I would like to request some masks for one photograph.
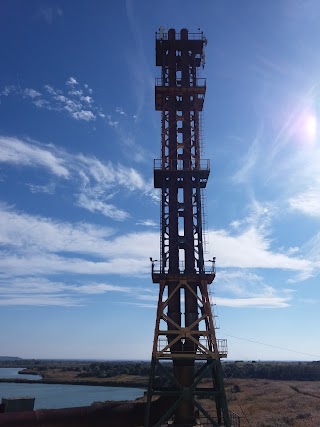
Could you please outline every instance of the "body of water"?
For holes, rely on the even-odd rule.
[[[35,397],[35,409],[49,409],[84,406],[90,406],[93,402],[106,401],[133,400],[137,398],[142,397],[145,390],[137,388],[117,387],[88,386],[80,385],[43,384],[7,383],[0,383],[0,398],[21,397]]]
[[[54,409],[71,407],[88,406],[94,402],[105,401],[134,400],[142,396],[145,390],[141,388],[115,387],[75,385],[53,384],[7,383],[0,383],[0,404],[2,398],[21,397],[30,397],[35,398],[35,409]],[[0,378],[14,378],[41,379],[41,376],[25,375],[18,374],[18,371],[24,368],[0,368]]]
[[[17,373],[25,368],[22,367],[20,368],[0,368],[0,378],[3,379],[16,379],[16,378],[32,380],[41,380],[43,376],[37,375],[21,374]]]

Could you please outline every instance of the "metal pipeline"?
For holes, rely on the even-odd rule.
[[[0,414],[0,427],[107,427],[136,427],[144,425],[145,402],[110,402],[109,404],[103,405],[95,405],[83,407],[56,409],[39,410],[24,412],[6,413]],[[151,420],[152,424],[156,423],[167,409],[173,403],[171,399],[163,397],[152,403]]]

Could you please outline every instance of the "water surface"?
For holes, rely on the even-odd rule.
[[[19,378],[20,379],[37,380],[41,380],[43,376],[37,375],[23,374],[19,374],[18,372],[26,368],[22,367],[19,367],[21,368],[0,368],[0,378],[3,379],[15,379]]]
[[[134,400],[142,396],[145,390],[139,388],[117,387],[94,386],[76,385],[46,384],[4,383],[0,383],[0,402],[2,397],[6,398],[13,397],[35,397],[35,409],[53,409],[69,407],[87,406],[92,404],[93,402],[104,401]]]

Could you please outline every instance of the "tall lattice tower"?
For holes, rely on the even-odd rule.
[[[161,247],[160,262],[152,260],[152,278],[154,283],[159,283],[159,294],[146,413],[145,427],[171,424],[183,426],[206,425],[231,427],[240,425],[239,419],[228,411],[220,359],[227,354],[226,340],[217,340],[208,292],[208,286],[215,278],[214,258],[207,267],[204,258],[203,208],[202,192],[206,186],[210,171],[210,162],[201,158],[201,117],[206,89],[206,80],[197,76],[199,68],[204,66],[204,50],[206,40],[202,33],[189,33],[187,29],[182,29],[179,34],[172,28],[166,33],[161,29],[156,35],[156,65],[161,67],[161,78],[156,79],[155,94],[155,109],[161,112],[161,158],[154,162],[154,188],[161,188]],[[165,404],[165,413],[157,417],[153,412],[152,396],[158,396]],[[205,409],[199,399],[204,396],[211,397],[215,402],[213,413]],[[209,375],[213,381],[213,388],[204,388],[200,382]]]

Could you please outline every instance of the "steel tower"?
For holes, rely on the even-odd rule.
[[[206,186],[210,171],[210,162],[201,158],[201,147],[200,122],[206,90],[206,80],[198,77],[198,68],[204,66],[204,48],[207,42],[202,33],[189,33],[187,29],[182,29],[179,34],[172,28],[166,33],[161,29],[156,35],[156,65],[161,67],[161,78],[156,79],[155,94],[155,109],[161,112],[161,159],[154,160],[154,187],[161,189],[161,244],[160,262],[152,260],[152,278],[154,283],[159,283],[159,295],[146,412],[145,427],[166,425],[170,422],[182,426],[192,426],[196,424],[228,427],[240,425],[238,417],[229,412],[225,392],[220,358],[227,356],[226,340],[217,340],[208,292],[208,286],[215,278],[214,258],[207,267],[204,258],[204,244],[202,191]],[[156,419],[152,410],[152,396],[157,396],[168,401],[167,412]],[[202,397],[209,397],[215,401],[213,413],[207,411],[198,399]],[[214,383],[211,388],[201,387],[201,381],[209,375]]]

